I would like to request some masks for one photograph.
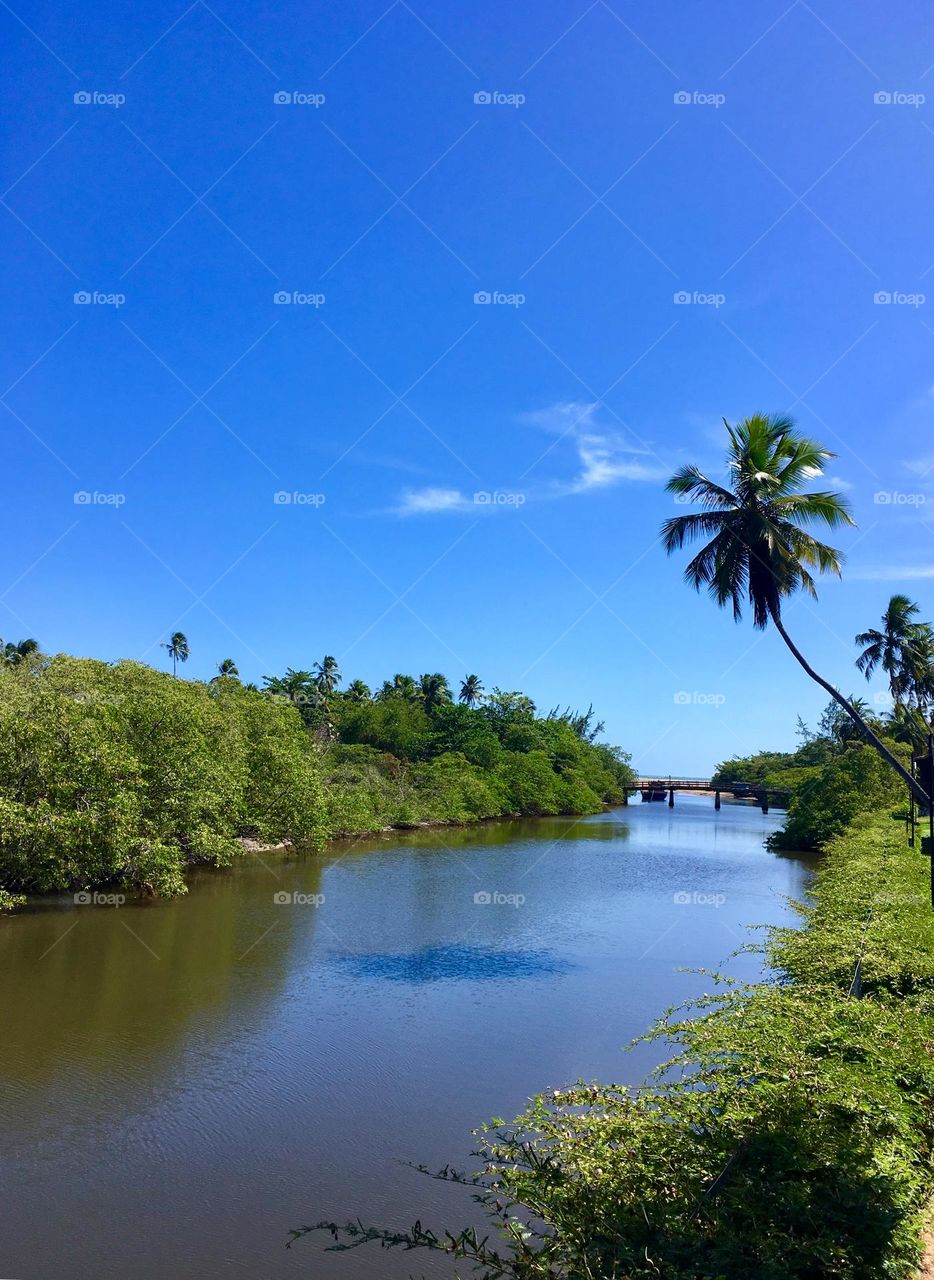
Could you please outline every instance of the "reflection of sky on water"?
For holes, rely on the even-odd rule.
[[[561,975],[574,966],[547,951],[488,950],[483,948],[453,945],[425,946],[416,952],[351,953],[337,958],[337,963],[352,970],[358,977],[416,984],[456,980],[496,980]]]

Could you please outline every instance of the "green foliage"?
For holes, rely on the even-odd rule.
[[[48,660],[25,642],[18,660],[0,664],[0,909],[22,902],[21,893],[84,889],[111,882],[158,894],[184,892],[184,868],[192,863],[226,864],[241,851],[240,837],[315,843],[330,836],[423,822],[459,823],[504,815],[586,813],[621,799],[633,779],[627,757],[617,749],[593,742],[592,716],[536,720],[533,702],[521,694],[496,691],[479,706],[466,699],[456,704],[441,673],[427,673],[418,680],[399,674],[374,699],[360,680],[340,692],[338,662],[330,654],[309,669],[266,678],[263,691],[241,684],[231,659],[209,683],[180,680],[136,663],[122,662],[114,666],[62,655]],[[187,642],[180,632],[171,639],[173,660],[185,661]],[[466,681],[477,704],[483,693],[475,676]]]
[[[904,796],[904,789],[899,779],[873,749],[861,743],[853,743],[804,782],[791,801],[784,830],[774,835],[771,841],[776,847],[795,849],[817,849],[844,830],[860,815],[884,805],[895,806]],[[899,744],[891,743],[890,749],[907,759],[907,752]]]
[[[46,892],[89,887],[111,882],[162,894],[184,891],[183,867],[192,862],[223,864],[239,853],[238,834],[315,838],[323,834],[317,763],[295,708],[224,679],[213,686],[180,680],[133,662],[114,665],[59,655],[34,672],[22,669],[0,672],[0,883],[7,892]]]
[[[592,714],[536,718],[534,703],[522,693],[493,690],[478,707],[451,701],[443,675],[414,678],[399,674],[384,684],[375,700],[339,696],[331,706],[339,747],[329,757],[332,767],[328,789],[339,791],[328,799],[337,831],[368,830],[412,820],[461,821],[481,817],[595,812],[605,803],[621,802],[634,777],[626,755],[618,749],[593,742]],[[346,754],[351,746],[370,748],[370,756]],[[363,785],[365,796],[347,796],[346,789]]]
[[[488,1215],[494,1234],[435,1232],[418,1223],[409,1231],[323,1223],[293,1231],[293,1239],[326,1230],[339,1250],[372,1240],[386,1247],[424,1248],[466,1260],[483,1280],[748,1280],[904,1280],[919,1259],[919,1224],[931,1186],[934,1097],[934,920],[926,901],[927,862],[906,849],[897,824],[878,815],[830,844],[803,931],[770,930],[765,948],[774,977],[755,987],[723,981],[682,1014],[670,1014],[647,1036],[674,1045],[674,1054],[640,1090],[588,1083],[538,1096],[513,1124],[495,1121],[479,1130],[477,1174],[443,1170],[434,1177],[468,1187]],[[853,977],[861,957],[862,1000]]]

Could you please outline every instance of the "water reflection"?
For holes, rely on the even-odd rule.
[[[414,952],[348,954],[336,958],[336,962],[362,978],[416,984],[463,980],[476,981],[499,981],[517,978],[533,978],[568,973],[573,966],[568,962],[545,950],[500,950],[458,945],[424,947]]]

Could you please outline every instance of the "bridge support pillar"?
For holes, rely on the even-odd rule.
[[[674,807],[674,797],[675,793],[673,788],[669,790],[668,805],[669,809]]]
[[[721,809],[721,794],[718,789],[715,793],[715,810],[718,811]]]
[[[769,803],[767,794],[763,794],[761,797],[761,810],[763,814],[769,814]]]

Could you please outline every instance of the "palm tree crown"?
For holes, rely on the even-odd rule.
[[[332,655],[326,655],[321,662],[315,662],[314,667],[315,684],[323,694],[328,695],[334,691],[340,681],[340,673],[337,661]]]
[[[17,643],[9,642],[5,644],[0,639],[0,662],[7,666],[18,666],[27,658],[39,652],[39,646],[38,641],[32,638],[22,640]]]
[[[863,647],[856,664],[868,681],[878,666],[888,677],[890,691],[895,703],[900,703],[911,683],[911,671],[920,656],[924,626],[915,621],[920,607],[903,594],[896,594],[891,597],[882,619],[881,629],[873,628],[860,633],[855,638],[855,643]]]
[[[817,598],[812,571],[840,573],[841,554],[813,537],[800,526],[823,524],[831,528],[855,524],[844,499],[830,491],[803,492],[803,485],[820,473],[831,452],[796,433],[794,419],[780,415],[753,415],[732,428],[725,421],[730,443],[727,459],[730,488],[708,479],[696,466],[683,466],[666,485],[669,492],[701,504],[704,510],[668,519],[661,530],[665,549],[669,554],[697,536],[713,535],[685,569],[685,579],[698,590],[705,586],[720,606],[731,604],[735,618],[740,618],[745,598],[752,607],[754,625],[760,629],[781,616],[781,599],[800,589]]]
[[[227,658],[217,665],[218,675],[212,678],[212,684],[223,678],[238,679],[240,674],[235,662],[232,658]]]
[[[169,642],[162,644],[167,649],[173,660],[173,674],[176,673],[178,661],[186,662],[190,655],[188,640],[184,633],[177,631],[172,634]]]
[[[459,696],[459,700],[472,708],[478,704],[483,694],[483,687],[478,676],[473,673],[465,677],[461,685]]]
[[[430,713],[440,704],[451,700],[451,691],[446,677],[440,673],[426,673],[421,676],[419,682],[419,691],[426,711]]]

